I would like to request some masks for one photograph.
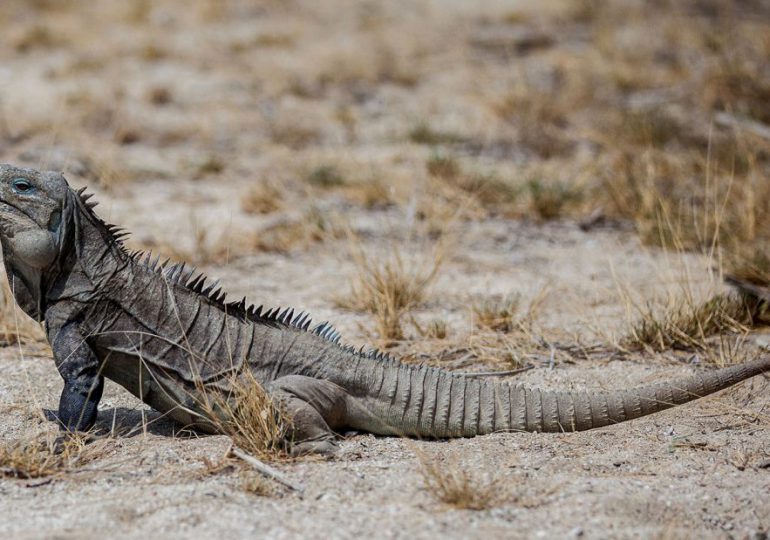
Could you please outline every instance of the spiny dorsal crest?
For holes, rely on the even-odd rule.
[[[121,253],[127,253],[124,244],[124,240],[131,234],[122,228],[112,224],[107,223],[98,216],[93,210],[99,203],[95,201],[91,201],[93,193],[86,193],[86,186],[79,189],[75,192],[82,204],[84,210],[89,218],[102,227],[112,245],[118,247]]]
[[[85,186],[76,192],[90,218],[103,227],[112,243],[133,262],[155,272],[169,282],[177,284],[205,297],[222,307],[226,312],[260,324],[278,324],[309,332],[341,347],[344,351],[364,357],[387,362],[396,361],[393,357],[375,348],[365,352],[364,346],[357,350],[354,346],[341,344],[341,334],[328,322],[322,322],[311,328],[311,319],[308,313],[300,311],[296,313],[292,307],[283,310],[279,307],[263,311],[263,305],[248,304],[245,297],[239,301],[226,303],[226,292],[220,287],[218,280],[208,282],[207,275],[184,262],[172,263],[169,258],[161,261],[160,255],[153,256],[150,250],[138,250],[129,252],[125,247],[123,241],[131,234],[122,228],[105,222],[92,211],[98,203],[90,200],[94,195],[86,192]]]

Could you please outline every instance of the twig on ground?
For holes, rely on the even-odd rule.
[[[499,376],[506,376],[518,374],[532,369],[536,366],[530,364],[528,365],[514,370],[494,371],[468,372],[464,372],[456,373],[458,375],[466,377],[476,377]]]
[[[306,490],[303,485],[294,482],[288,478],[282,473],[235,446],[231,446],[229,453],[239,458],[252,467],[260,473],[301,494]]]

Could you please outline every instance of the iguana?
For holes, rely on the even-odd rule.
[[[294,453],[335,451],[335,433],[348,428],[377,434],[434,438],[467,437],[502,431],[556,432],[586,430],[638,418],[715,392],[770,369],[770,357],[658,384],[594,394],[583,391],[548,392],[491,378],[469,377],[436,368],[404,364],[382,352],[358,350],[340,344],[340,335],[327,322],[311,327],[308,315],[292,311],[248,306],[245,301],[225,302],[225,292],[186,264],[160,264],[148,254],[130,251],[123,243],[124,232],[98,218],[85,190],[73,191],[61,174],[0,165],[0,237],[7,276],[17,303],[30,316],[44,323],[56,366],[64,381],[57,417],[63,431],[87,430],[94,424],[105,377],[112,379],[149,405],[185,425],[212,431],[217,424],[201,405],[204,391],[228,396],[233,378],[250,372],[289,417]]]

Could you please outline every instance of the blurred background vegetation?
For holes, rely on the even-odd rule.
[[[440,235],[444,220],[501,216],[536,220],[577,219],[584,226],[632,225],[645,243],[679,249],[716,251],[729,270],[758,281],[767,280],[770,237],[770,5],[760,0],[658,0],[506,2],[500,1],[276,1],[230,0],[152,1],[4,0],[0,20],[0,159],[65,170],[71,178],[106,191],[175,182],[235,183],[242,187],[242,213],[266,215],[328,196],[370,210],[399,206]],[[304,226],[282,226],[247,246],[254,249],[285,251],[308,245],[330,229],[323,216],[309,207]]]

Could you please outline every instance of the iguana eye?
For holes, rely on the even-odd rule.
[[[31,192],[35,187],[27,180],[23,178],[17,178],[13,180],[12,185],[15,192],[25,194]]]

